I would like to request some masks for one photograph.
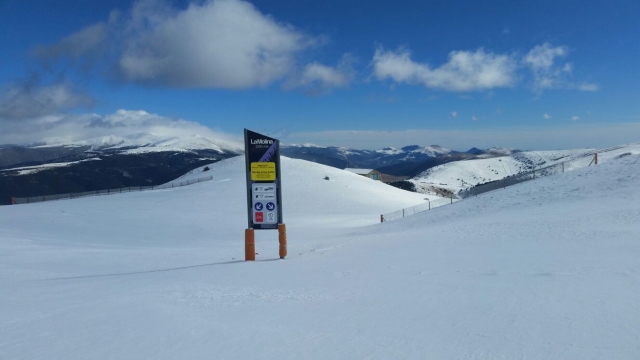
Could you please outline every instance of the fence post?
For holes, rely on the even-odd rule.
[[[595,165],[599,164],[598,163],[598,155],[599,154],[595,153]]]
[[[11,197],[11,205],[15,205],[15,201],[14,197]]]
[[[451,203],[452,205],[453,193],[450,194]]]
[[[245,261],[255,261],[255,240],[254,229],[250,228],[249,229],[245,229]]]
[[[403,215],[404,218],[405,216],[405,209],[402,209]]]
[[[384,222],[384,218],[382,213],[380,216],[380,221],[381,223]]]
[[[565,172],[564,165],[566,163],[562,162],[562,172],[564,173]]]
[[[430,200],[428,200],[429,209],[428,207],[429,211],[431,208],[430,204]]]
[[[284,224],[278,224],[279,242],[279,255],[280,259],[284,259],[287,255],[287,242],[286,229],[286,225]]]

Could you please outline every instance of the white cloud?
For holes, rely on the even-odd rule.
[[[312,40],[290,26],[278,23],[271,18],[262,14],[250,3],[233,0],[223,1],[219,0],[201,4],[191,3],[185,11],[149,12],[140,10],[140,2],[134,6],[134,21],[129,25],[134,29],[119,62],[120,69],[128,80],[161,84],[180,87],[246,88],[266,85],[283,77],[295,67],[295,54],[310,45]],[[155,23],[148,30],[145,25],[151,22]]]
[[[78,59],[90,54],[103,53],[108,39],[108,25],[103,22],[91,25],[71,35],[64,38],[54,45],[48,46],[39,46],[34,49],[34,53],[39,57],[45,59],[54,58],[65,58]]]
[[[303,84],[309,84],[314,82],[318,82],[327,86],[334,87],[339,87],[344,86],[349,83],[350,80],[348,75],[336,69],[317,63],[313,63],[306,66],[303,72],[301,80]]]
[[[44,143],[51,145],[72,143],[94,145],[116,145],[122,143],[133,145],[139,145],[160,143],[167,144],[204,144],[242,151],[243,147],[241,139],[221,132],[214,131],[207,127],[197,123],[180,119],[172,119],[143,111],[120,110],[110,115],[84,114],[50,115],[31,118],[18,122],[0,122],[6,131],[0,132],[0,144],[23,144]]]
[[[580,85],[576,85],[571,81],[574,65],[568,62],[561,65],[557,64],[557,60],[568,56],[569,52],[568,48],[564,46],[558,46],[554,47],[548,43],[544,43],[533,48],[521,61],[532,70],[533,78],[532,88],[537,92],[541,94],[544,90],[551,89],[577,89],[583,91],[597,91],[598,87],[596,84],[584,83]]]
[[[428,88],[459,92],[490,90],[497,88],[514,87],[522,76],[521,70],[529,68],[533,77],[532,82],[532,89],[539,94],[548,89],[576,89],[584,91],[598,91],[598,85],[590,83],[576,85],[571,81],[574,65],[570,61],[558,65],[558,59],[567,57],[569,52],[567,47],[563,46],[554,47],[548,43],[533,47],[523,58],[512,54],[497,54],[485,51],[481,48],[474,52],[470,51],[454,51],[450,53],[448,62],[436,68],[429,65],[412,60],[410,51],[406,49],[401,49],[394,51],[388,51],[379,46],[376,50],[372,62],[374,76],[381,81],[389,79],[395,82],[416,85],[422,85]]]
[[[332,88],[338,88],[347,86],[352,82],[355,77],[355,71],[352,66],[355,60],[351,55],[345,54],[336,67],[327,66],[316,62],[306,65],[300,74],[291,78],[284,87],[291,88],[301,87],[312,93],[318,93],[325,92]]]
[[[472,116],[471,119],[472,121],[476,121],[479,119],[475,116]]]
[[[580,119],[578,116],[572,116],[571,120],[574,121],[576,121]]]
[[[0,123],[10,121],[20,120],[52,114],[79,107],[90,107],[94,105],[94,100],[88,95],[78,91],[71,86],[63,83],[45,85],[41,85],[39,79],[31,79],[21,84],[9,84],[0,90]]]
[[[452,111],[451,113],[451,117],[453,118],[457,118],[458,114],[458,112],[456,111]]]
[[[569,50],[564,46],[553,47],[548,43],[536,46],[523,58],[523,62],[535,70],[546,71],[552,68],[557,57],[565,57]]]
[[[466,51],[454,51],[449,54],[449,61],[437,68],[433,69],[427,64],[418,63],[413,61],[408,50],[387,51],[381,48],[377,48],[373,60],[374,74],[378,80],[390,79],[399,83],[420,84],[429,88],[460,92],[485,90],[503,87],[512,87],[516,81],[516,75],[517,63],[512,56],[494,54],[480,49],[474,52]]]
[[[311,37],[290,25],[276,21],[273,17],[263,14],[249,2],[238,0],[213,0],[190,3],[186,9],[174,9],[167,0],[141,0],[135,2],[131,10],[122,16],[112,16],[108,22],[93,25],[74,34],[49,47],[40,47],[37,52],[44,58],[72,58],[80,56],[94,56],[106,47],[112,49],[106,56],[106,68],[115,69],[120,80],[168,87],[238,89],[267,86],[296,72],[300,56],[304,50],[321,42],[318,38]],[[317,64],[309,68],[309,77],[320,77],[323,82],[345,82]]]
[[[546,112],[543,116],[544,119],[550,119],[553,117],[547,113]]]
[[[566,77],[572,70],[572,66],[569,62],[560,67],[555,64],[557,58],[567,57],[568,53],[568,48],[561,46],[553,47],[548,43],[534,47],[522,60],[532,71],[534,78],[533,87],[536,91],[540,92],[546,89],[550,89],[563,87],[566,82]]]
[[[579,91],[580,90],[583,91],[587,91],[591,92],[600,90],[599,89],[599,86],[595,84],[591,83],[583,83],[578,86]]]

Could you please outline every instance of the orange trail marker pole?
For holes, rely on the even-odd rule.
[[[255,261],[255,238],[254,229],[246,229],[245,232],[245,261]]]
[[[279,255],[281,259],[284,259],[287,255],[287,244],[286,229],[286,225],[284,224],[278,224],[279,242]]]

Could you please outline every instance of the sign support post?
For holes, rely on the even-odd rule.
[[[279,140],[245,129],[244,130],[246,174],[247,194],[247,205],[248,227],[245,231],[245,261],[255,261],[255,239],[254,230],[277,229],[279,234],[279,255],[282,260],[287,256],[286,226],[283,222],[282,207],[282,194]]]

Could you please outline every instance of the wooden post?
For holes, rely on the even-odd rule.
[[[382,213],[380,216],[380,221],[381,223],[385,221],[384,220]]]
[[[599,164],[598,163],[598,155],[599,154],[595,153],[595,165]]]
[[[255,238],[254,229],[246,229],[245,232],[245,261],[255,261]]]
[[[14,205],[15,205],[15,201],[14,197],[11,197],[11,204]]]
[[[284,224],[278,224],[279,244],[279,253],[280,259],[284,259],[287,255],[287,242],[286,229],[286,225]]]

